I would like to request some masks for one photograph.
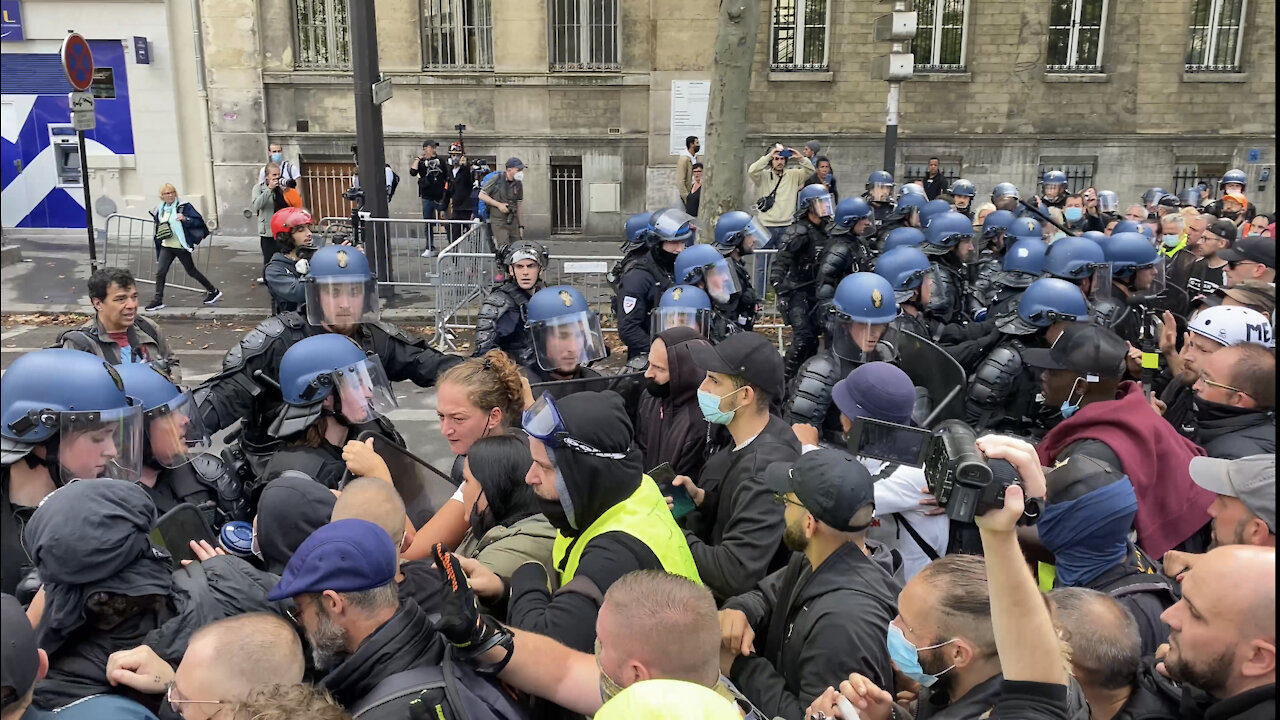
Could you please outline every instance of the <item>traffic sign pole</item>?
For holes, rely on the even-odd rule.
[[[63,68],[71,85],[77,90],[83,92],[90,90],[94,68],[92,53],[87,41],[80,34],[72,32],[64,41],[61,52]],[[84,127],[77,119],[73,101],[69,98],[69,106],[77,132],[81,179],[90,261],[93,272],[98,269],[95,237],[90,196],[89,179]],[[91,122],[88,127],[94,127]]]
[[[94,226],[90,198],[85,137],[85,133],[82,129],[77,131],[80,162],[80,170],[83,194],[89,253],[92,271],[96,271],[98,267]]]

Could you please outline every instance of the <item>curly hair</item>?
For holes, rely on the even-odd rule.
[[[232,710],[232,720],[291,720],[295,718],[307,718],[311,720],[350,720],[350,715],[322,688],[303,683],[286,685],[282,684],[266,685],[253,690],[245,699],[235,704]]]
[[[481,357],[469,359],[448,369],[439,379],[437,385],[454,384],[466,390],[468,400],[476,407],[487,413],[497,407],[502,413],[502,426],[509,427],[513,422],[518,423],[523,407],[521,376],[517,365],[502,350],[491,350]]]

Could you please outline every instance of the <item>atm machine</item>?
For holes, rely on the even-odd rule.
[[[54,153],[54,160],[58,178],[59,187],[79,187],[81,183],[81,160],[79,151],[77,134],[70,124],[56,124],[50,123],[48,127],[51,147]]]

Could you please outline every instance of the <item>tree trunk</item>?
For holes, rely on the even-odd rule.
[[[759,0],[721,0],[718,15],[713,75],[709,97],[704,175],[699,212],[701,235],[705,242],[710,239],[715,220],[724,213],[739,209],[743,197],[746,162],[747,103],[762,9]]]

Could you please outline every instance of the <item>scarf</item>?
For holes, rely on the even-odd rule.
[[[158,207],[156,213],[158,221],[168,224],[172,232],[172,237],[177,240],[181,247],[189,252],[191,248],[186,239],[183,225],[177,218],[180,208],[183,204],[179,197],[171,204],[162,203]]]
[[[1131,482],[1126,478],[1087,493],[1076,499],[1049,505],[1045,509],[1038,528],[1040,539],[1055,556],[1057,577],[1062,585],[1069,587],[1083,586],[1123,561],[1127,552],[1127,536],[1138,507],[1137,497]]]

